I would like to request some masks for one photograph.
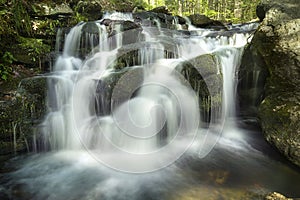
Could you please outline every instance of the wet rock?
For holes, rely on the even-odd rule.
[[[299,125],[300,117],[300,107],[299,103],[300,97],[300,44],[300,17],[299,13],[300,1],[295,0],[289,1],[275,1],[263,0],[258,10],[263,8],[265,13],[258,14],[263,20],[260,26],[256,32],[251,43],[252,58],[262,60],[255,64],[258,71],[266,71],[269,75],[264,83],[260,88],[264,87],[265,91],[264,100],[259,104],[258,114],[266,140],[273,145],[293,163],[300,166],[300,129]]]
[[[102,21],[101,24],[103,24],[108,27],[107,28],[109,35],[110,39],[112,40],[112,44],[115,44],[117,41],[117,39],[121,34],[123,39],[121,44],[125,45],[134,43],[138,42],[140,37],[143,30],[141,26],[138,24],[134,22],[130,21],[110,20],[106,19]]]
[[[252,45],[248,45],[244,52],[238,74],[239,79],[238,82],[238,94],[239,114],[243,117],[248,117],[257,118],[258,107],[264,98],[264,85],[269,74],[266,68],[266,64],[261,54]]]
[[[46,78],[42,77],[38,77],[34,78],[30,78],[22,80],[18,89],[13,99],[9,101],[0,101],[0,130],[1,134],[0,138],[1,142],[0,143],[1,148],[0,154],[5,155],[28,150],[32,150],[33,144],[34,134],[37,133],[37,126],[41,123],[46,112],[46,95],[47,83]]]
[[[202,55],[195,58],[184,63],[177,68],[184,76],[194,90],[197,94],[199,98],[201,118],[201,121],[205,123],[210,122],[212,114],[216,114],[215,118],[218,119],[219,116],[222,103],[222,75],[218,71],[219,64],[217,58],[212,54],[205,54],[207,55]]]
[[[144,69],[140,67],[134,67],[130,68],[128,67],[121,70],[117,69],[107,77],[101,80],[97,81],[96,98],[96,111],[97,115],[101,116],[110,115],[113,110],[132,97],[132,96],[139,88],[143,84],[143,79]]]
[[[99,34],[99,28],[95,22],[87,22],[87,23],[83,25],[85,26],[83,26],[81,31],[85,33],[92,34]]]

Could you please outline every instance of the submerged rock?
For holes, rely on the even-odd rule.
[[[273,1],[263,0],[258,8],[258,16],[263,20],[260,26],[256,32],[249,48],[250,52],[249,57],[256,60],[252,64],[247,67],[249,69],[253,68],[252,73],[255,71],[263,72],[262,79],[264,79],[265,74],[269,74],[264,85],[263,80],[259,81],[258,93],[252,97],[257,105],[262,98],[265,99],[260,103],[258,113],[266,140],[272,144],[293,163],[300,166],[300,103],[300,41],[300,17],[299,13],[300,1],[296,0]],[[264,95],[261,87],[264,87]]]

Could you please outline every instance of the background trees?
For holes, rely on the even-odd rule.
[[[171,12],[175,15],[187,16],[193,14],[200,13],[198,14],[203,14],[211,18],[218,20],[237,22],[244,22],[249,21],[256,18],[256,14],[255,11],[256,7],[260,0],[143,0],[148,6],[148,8],[151,8],[159,6],[166,5]]]

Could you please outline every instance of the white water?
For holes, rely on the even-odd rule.
[[[100,34],[82,33],[85,23],[74,27],[65,40],[64,51],[58,59],[49,78],[49,89],[48,98],[49,112],[42,126],[44,137],[42,146],[47,150],[51,149],[52,151],[13,160],[11,165],[18,170],[0,177],[0,195],[7,194],[8,199],[102,199],[106,200],[175,199],[214,199],[219,198],[230,199],[236,197],[229,194],[247,190],[256,191],[289,191],[295,195],[299,194],[299,174],[281,163],[272,160],[251,146],[243,135],[247,134],[254,138],[255,132],[238,129],[235,124],[235,104],[236,76],[243,47],[249,39],[247,33],[234,34],[230,37],[221,36],[215,37],[205,37],[215,31],[208,30],[195,30],[199,34],[188,37],[175,34],[170,36],[170,32],[162,29],[160,33],[148,27],[142,27],[145,38],[144,45],[137,45],[138,53],[138,63],[134,66],[117,71],[112,68],[125,39],[120,33],[108,39],[108,34],[105,27],[96,23]],[[215,54],[219,63],[216,73],[222,75],[223,96],[221,109],[211,113],[211,124],[202,127],[198,102],[198,94],[202,88],[197,86],[193,90],[184,77],[174,69],[184,61],[188,61],[202,54]],[[126,15],[113,13],[105,15],[108,18],[132,20],[131,15]],[[79,50],[83,46],[91,50],[87,56]],[[165,50],[174,53],[174,58],[165,58]],[[224,178],[224,186],[214,180]],[[221,175],[229,173],[229,181]],[[136,175],[131,173],[141,173],[151,171],[155,172]],[[251,25],[241,27],[243,29],[251,29]],[[105,94],[113,88],[111,96]],[[116,76],[120,76],[118,81],[112,81]],[[200,66],[199,73],[204,73]],[[94,44],[100,40],[99,46]],[[259,139],[253,143],[261,143]],[[131,174],[118,172],[130,172]]]
[[[98,161],[110,167],[123,171],[138,173],[156,170],[171,164],[183,154],[192,144],[201,157],[205,157],[212,149],[220,137],[224,124],[228,118],[235,116],[236,71],[243,51],[242,47],[246,44],[249,37],[248,33],[234,34],[230,37],[222,36],[218,38],[204,37],[212,31],[198,29],[199,35],[186,38],[174,35],[170,39],[160,27],[154,30],[144,27],[145,45],[139,49],[139,59],[141,66],[131,67],[112,87],[112,95],[106,107],[100,106],[103,110],[111,110],[110,115],[97,115],[100,111],[95,110],[99,103],[96,98],[99,92],[101,97],[100,104],[107,101],[105,96],[101,95],[104,91],[98,91],[99,84],[111,79],[115,76],[112,67],[118,56],[118,51],[122,46],[124,38],[120,32],[120,26],[116,27],[117,34],[109,38],[105,26],[95,22],[99,30],[97,35],[83,32],[84,23],[78,25],[72,29],[66,38],[62,55],[58,57],[57,61],[53,69],[53,75],[49,77],[49,113],[44,123],[43,133],[46,147],[55,150],[69,149],[87,151]],[[195,91],[186,82],[181,81],[185,78],[174,69],[183,61],[188,60],[204,54],[215,54],[219,61],[220,66],[216,66],[223,77],[223,103],[219,120],[215,120],[216,114],[212,112],[211,121],[220,121],[208,128],[201,127],[198,94],[201,88]],[[133,20],[131,14],[108,13],[104,16],[113,20]],[[92,52],[88,55],[80,55],[79,49],[83,47],[91,47]],[[175,57],[170,59],[165,58],[165,51],[174,52]],[[143,78],[136,77],[135,70],[143,70]],[[99,45],[95,47],[93,38],[99,38]],[[234,125],[230,124],[230,130],[235,130]],[[112,45],[111,41],[116,41],[116,46]],[[234,138],[240,138],[237,133]],[[165,46],[166,41],[171,45]],[[84,43],[82,37],[85,33]],[[153,34],[158,31],[159,35]],[[135,97],[131,98],[134,93]]]

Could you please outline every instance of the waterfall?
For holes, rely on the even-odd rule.
[[[136,20],[135,15],[114,12],[105,14],[103,19],[93,22],[79,23],[65,34],[64,28],[58,32],[57,42],[64,41],[64,45],[56,44],[57,59],[55,64],[46,76],[48,83],[47,100],[48,112],[43,122],[33,132],[35,153],[15,157],[1,166],[0,181],[0,199],[99,199],[103,200],[178,199],[236,199],[259,198],[270,192],[277,191],[291,197],[300,196],[299,187],[300,174],[297,169],[288,165],[264,139],[261,132],[245,126],[239,126],[242,120],[237,118],[236,101],[237,74],[245,44],[251,40],[251,35],[258,24],[234,25],[228,26],[228,30],[201,29],[184,24],[180,27],[177,19],[161,20],[159,24],[147,19]],[[245,78],[246,85],[260,83],[259,72]],[[19,136],[14,134],[14,147]],[[15,130],[16,124],[11,124]]]
[[[113,32],[109,32],[108,27],[102,24],[104,19],[134,22],[131,14],[107,13],[102,21],[84,23],[80,23],[72,29],[66,37],[62,55],[58,57],[52,72],[48,79],[49,85],[48,100],[49,112],[43,124],[44,148],[55,150],[72,150],[87,151],[100,162],[115,169],[132,172],[143,172],[156,170],[172,163],[194,144],[198,143],[202,149],[201,158],[207,155],[217,141],[221,133],[224,122],[229,118],[235,116],[235,106],[236,74],[243,48],[253,29],[253,26],[243,27],[243,31],[229,35],[214,37],[210,36],[216,31],[192,28],[195,34],[189,37],[182,37],[180,32],[162,29],[160,25],[156,28],[142,26],[142,31],[137,34],[137,30],[123,31],[122,23],[115,26]],[[221,120],[210,119],[219,123],[206,127],[202,127],[199,104],[199,94],[203,88],[199,87],[196,92],[177,68],[184,62],[205,54],[215,55],[218,60],[218,72],[223,78],[223,92],[221,114]],[[121,59],[119,58],[132,52],[137,59],[128,66],[120,66],[120,70],[115,69]],[[136,35],[135,43],[126,41],[128,35]]]

